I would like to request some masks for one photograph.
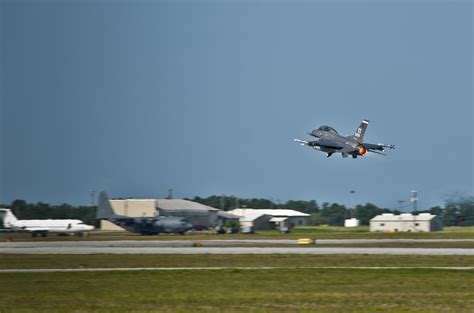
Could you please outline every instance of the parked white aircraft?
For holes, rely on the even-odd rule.
[[[5,228],[17,231],[26,231],[32,233],[33,238],[39,235],[45,237],[48,233],[69,234],[77,234],[81,236],[85,235],[89,231],[94,229],[94,226],[88,225],[77,219],[55,219],[33,220],[18,220],[14,214],[12,213],[10,209],[6,209],[0,208],[0,219],[3,219],[3,224]]]

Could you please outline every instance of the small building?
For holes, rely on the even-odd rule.
[[[370,220],[370,232],[420,232],[441,231],[443,227],[441,219],[436,215],[428,213],[421,213],[417,215],[414,215],[410,213],[405,213],[398,215],[391,213],[384,213],[376,216]]]
[[[305,213],[300,212],[295,210],[283,209],[258,209],[244,208],[240,208],[229,211],[232,214],[240,216],[241,226],[243,220],[247,220],[252,217],[259,216],[258,214],[262,215],[266,215],[270,217],[269,221],[272,226],[271,228],[289,227],[290,228],[297,226],[305,226],[309,224],[310,215]],[[254,228],[257,229],[269,229],[267,228]]]
[[[360,225],[360,221],[356,218],[352,218],[348,219],[345,219],[344,226],[345,227],[358,227]]]

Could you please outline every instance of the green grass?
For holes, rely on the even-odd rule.
[[[365,269],[306,269],[301,267],[364,266],[387,266],[423,267],[436,266],[451,267],[474,266],[474,256],[412,256],[368,255],[103,255],[0,255],[0,268],[80,268],[115,267],[287,267],[279,270],[246,270],[238,269],[216,270],[194,270],[163,272],[159,271],[51,273],[0,273],[0,312],[88,312],[92,311],[105,312],[153,311],[160,312],[325,312],[472,312],[474,308],[474,270],[388,269],[377,270]]]
[[[20,255],[0,254],[0,268],[4,269],[15,268],[86,268],[109,267],[256,267],[260,266],[285,267],[340,266],[411,266],[415,267],[428,266],[474,266],[474,256],[432,256],[410,255],[401,256],[393,255],[286,255],[156,255],[120,255],[108,254],[86,255]]]
[[[150,311],[157,312],[349,312],[472,312],[474,308],[474,271],[410,269],[396,270],[326,269],[234,270],[220,270],[157,272],[30,273],[12,274],[0,274],[0,312],[36,312],[40,311],[55,312],[87,312],[91,311],[108,312]]]
[[[442,232],[418,233],[411,233],[405,232],[391,233],[369,232],[368,226],[363,226],[355,228],[349,228],[328,226],[326,227],[304,227],[296,228],[289,234],[281,234],[276,230],[265,230],[259,231],[255,234],[216,235],[211,233],[205,233],[199,232],[182,236],[173,234],[164,234],[157,236],[139,236],[141,235],[125,232],[118,232],[96,231],[92,232],[90,236],[86,237],[51,236],[44,238],[42,237],[32,238],[30,234],[24,233],[0,233],[0,241],[5,241],[9,240],[18,241],[68,241],[83,240],[87,241],[94,240],[179,240],[186,239],[195,240],[218,239],[222,240],[229,239],[296,239],[304,237],[309,237],[315,239],[416,239],[474,239],[474,227],[446,227]]]

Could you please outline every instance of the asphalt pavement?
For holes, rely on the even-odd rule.
[[[321,247],[321,245],[338,243],[345,244],[355,243],[422,242],[441,242],[474,241],[470,239],[457,240],[441,239],[422,240],[410,239],[386,239],[382,240],[372,239],[353,239],[349,240],[317,240],[315,245],[297,246],[297,240],[203,240],[199,241],[189,240],[181,240],[165,241],[161,240],[151,241],[130,240],[118,241],[63,241],[19,242],[0,242],[0,253],[11,254],[380,254],[403,255],[474,255],[474,249],[466,248],[396,248],[374,247]],[[282,244],[291,246],[279,247],[259,247],[251,246],[259,244]]]

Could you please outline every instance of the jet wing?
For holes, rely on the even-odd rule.
[[[321,147],[326,147],[336,149],[346,149],[351,146],[349,146],[339,142],[322,139],[321,139],[317,141],[313,141],[314,145],[317,145]]]
[[[298,139],[294,139],[295,142],[299,142],[302,145],[306,145],[312,147],[317,146],[321,147],[325,147],[338,150],[349,147],[341,143],[336,142],[322,139],[315,141],[307,141]]]
[[[351,146],[342,142],[332,141],[330,140],[320,139],[316,141],[306,141],[298,139],[294,139],[294,141],[298,142],[302,145],[304,145],[312,147],[319,147],[322,149],[326,148],[327,149],[333,150],[333,152],[342,153],[344,154],[347,153],[353,152],[355,149]]]
[[[29,232],[33,232],[46,231],[52,231],[51,227],[23,227],[25,228],[21,228],[21,230]]]

